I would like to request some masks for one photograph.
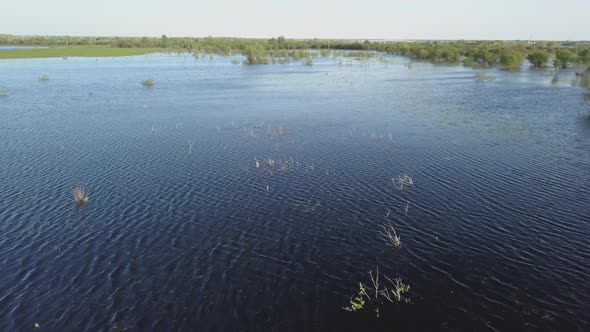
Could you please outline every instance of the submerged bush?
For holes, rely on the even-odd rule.
[[[495,80],[495,77],[492,75],[487,75],[479,71],[475,73],[475,79],[478,81],[491,81]]]
[[[530,61],[534,68],[545,68],[549,59],[549,55],[547,53],[543,52],[535,52],[528,55],[527,59]]]
[[[259,64],[269,64],[269,59],[266,53],[265,48],[260,45],[256,44],[257,45],[251,45],[246,48],[243,53],[246,57],[245,63],[250,65]]]
[[[85,189],[81,186],[77,186],[72,189],[73,199],[74,197],[74,203],[77,205],[82,205],[88,202],[89,198],[85,193]]]
[[[554,65],[554,66],[558,67],[559,66],[564,69],[568,67],[568,63],[574,61],[576,57],[570,50],[566,49],[558,49],[555,54]]]
[[[144,80],[140,83],[144,86],[146,86],[150,87],[154,85],[156,83],[151,79],[147,79],[145,80]]]
[[[474,59],[470,57],[465,57],[463,60],[463,65],[467,67],[470,67],[474,65],[475,63]]]
[[[501,68],[504,70],[516,70],[520,69],[520,67],[525,57],[522,53],[517,52],[513,51],[515,52],[510,52],[505,54],[501,56],[500,60]]]
[[[310,58],[306,58],[302,63],[305,65],[311,66],[312,64],[313,66],[313,60]]]
[[[45,74],[44,74],[40,76],[39,79],[41,81],[47,81],[49,80],[49,76]]]
[[[9,95],[9,94],[8,90],[7,90],[0,88],[0,97],[4,97]]]

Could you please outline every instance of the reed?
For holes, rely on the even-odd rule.
[[[193,140],[188,140],[188,154],[191,155],[192,153],[192,149],[195,143],[195,141]]]
[[[392,178],[392,181],[395,186],[399,189],[403,191],[408,189],[414,186],[413,178],[406,174],[402,174],[396,178]]]
[[[388,224],[382,226],[382,231],[379,232],[380,235],[386,238],[393,247],[397,248],[401,248],[402,246],[401,239],[397,234],[392,224],[388,222]]]

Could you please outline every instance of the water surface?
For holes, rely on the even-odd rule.
[[[411,69],[405,68],[406,59],[390,56],[389,63],[327,58],[314,60],[314,65],[243,66],[231,64],[229,56],[199,59],[161,54],[126,58],[79,58],[0,61],[0,87],[10,92],[0,100],[0,331],[24,331],[39,323],[44,331],[280,331],[369,329],[376,330],[590,330],[590,207],[590,115],[583,105],[583,90],[573,86],[574,73],[525,70],[518,72],[485,71],[497,79],[478,83],[471,68],[414,63]],[[411,303],[383,305],[379,319],[374,312],[350,313],[342,309],[376,268],[384,275],[401,278],[411,286]],[[392,222],[404,245],[396,250],[378,235],[382,224]],[[91,200],[83,207],[73,206],[71,188],[83,183]],[[391,179],[402,174],[412,175],[415,186],[404,192],[394,186]],[[154,79],[154,87],[141,86],[143,79]],[[276,164],[271,169],[264,164],[270,157]]]

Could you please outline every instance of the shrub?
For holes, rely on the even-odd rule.
[[[525,58],[523,54],[513,51],[515,52],[510,52],[505,54],[501,56],[500,60],[501,68],[505,70],[516,70],[520,69],[521,64],[524,59]]]
[[[555,57],[554,64],[556,67],[555,61],[557,61],[559,65],[563,68],[567,68],[569,62],[573,60],[575,56],[574,55],[570,50],[566,49],[558,49],[556,52]]]
[[[530,61],[534,68],[545,68],[549,59],[549,55],[547,53],[543,52],[535,52],[528,55],[527,58]]]
[[[251,45],[246,48],[243,53],[246,57],[246,59],[245,63],[249,65],[260,64],[268,64],[269,60],[266,54],[266,50],[261,45],[255,44],[257,45]]]

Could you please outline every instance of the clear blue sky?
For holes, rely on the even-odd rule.
[[[349,2],[340,0],[299,0],[293,1],[269,0],[48,0],[5,0],[0,8],[0,33],[27,35],[73,35],[138,36],[209,36],[268,37],[283,35],[288,38],[435,39],[530,39],[568,40],[590,40],[590,0],[410,0],[406,1],[390,0],[369,0]]]

